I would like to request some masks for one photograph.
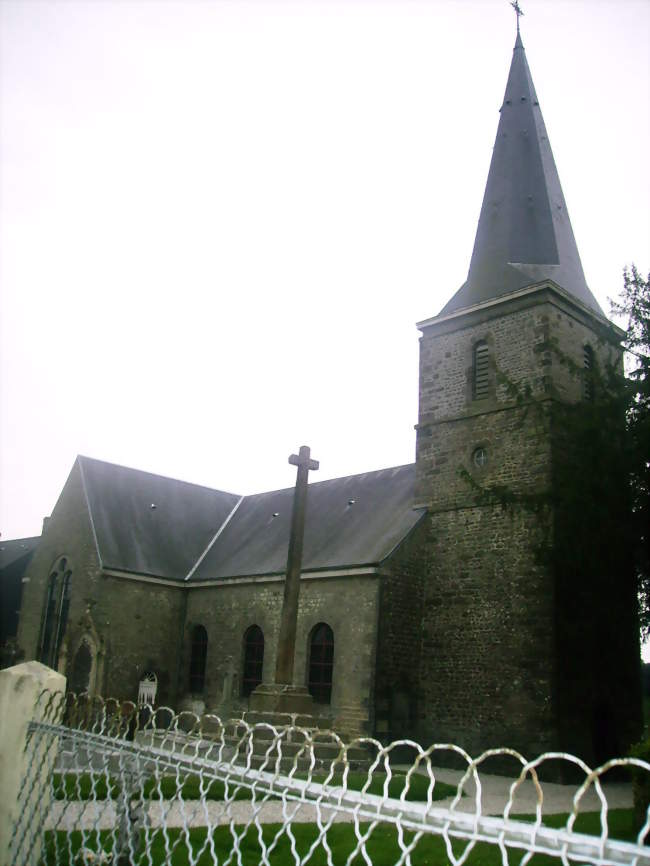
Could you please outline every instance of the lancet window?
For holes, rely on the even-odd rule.
[[[310,640],[308,689],[316,702],[326,704],[331,702],[334,649],[333,630],[325,623],[318,623],[313,630]]]
[[[68,618],[70,599],[70,588],[72,573],[67,557],[62,557],[56,561],[48,579],[47,589],[41,634],[39,657],[41,662],[54,669],[57,669],[60,648],[64,636]]]
[[[192,630],[191,653],[190,660],[189,683],[190,693],[199,694],[204,691],[208,641],[208,637],[206,629],[201,625],[196,625]]]
[[[242,696],[247,697],[262,681],[264,650],[264,636],[260,627],[256,625],[252,625],[246,631],[244,637],[244,662],[242,682]]]

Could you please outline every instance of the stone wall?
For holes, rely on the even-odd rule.
[[[554,745],[555,735],[552,701],[554,668],[553,581],[537,563],[533,547],[538,531],[533,517],[522,512],[513,514],[496,507],[445,510],[431,515],[431,565],[424,589],[418,739],[424,743],[453,741],[475,754],[485,748],[508,745],[532,755]]]
[[[584,349],[587,344],[592,348],[596,363],[603,374],[609,365],[620,366],[622,359],[619,341],[613,329],[581,314],[562,304],[547,304],[544,313],[545,320],[544,325],[550,348],[544,355],[543,363],[546,368],[546,375],[550,382],[552,396],[566,402],[577,402],[583,399],[583,379],[579,373],[584,367]]]
[[[576,402],[582,398],[582,379],[578,372],[583,366],[585,344],[590,344],[601,366],[621,358],[616,336],[612,328],[547,291],[534,296],[509,301],[431,325],[422,332],[420,356],[420,404],[419,427],[445,419],[463,418],[503,408],[512,403],[515,395],[509,392],[509,386],[529,386],[534,398],[553,397]],[[490,397],[476,401],[472,399],[472,351],[475,343],[485,340],[490,348]]]
[[[66,557],[72,573],[71,582],[71,599],[68,622],[73,623],[82,617],[87,607],[87,598],[95,599],[100,591],[101,571],[89,517],[78,463],[75,462],[26,572],[18,634],[18,642],[27,659],[38,659],[40,634],[44,617],[49,575],[61,557]]]
[[[37,658],[47,592],[48,577],[54,565],[64,556],[71,571],[70,602],[67,625],[59,656],[59,670],[70,678],[81,641],[90,649],[92,662],[89,686],[93,692],[122,699],[137,700],[139,679],[146,670],[153,670],[159,678],[158,703],[176,702],[175,685],[183,595],[182,590],[160,584],[121,579],[104,573],[99,562],[78,465],[75,463],[27,571],[22,603],[18,641],[27,658]]]
[[[329,711],[341,725],[366,730],[369,723],[376,651],[379,581],[377,576],[302,578],[301,582],[294,679],[295,684],[306,685],[308,674],[308,649],[311,632],[318,623],[325,622],[332,628],[334,636],[334,661],[332,699]],[[274,677],[276,648],[283,594],[283,580],[260,578],[191,589],[189,593],[181,677],[184,690],[188,690],[191,631],[195,625],[204,625],[208,634],[206,676],[203,700],[207,708],[217,710],[224,705],[233,709],[245,709],[248,701],[241,696],[244,633],[254,623],[262,629],[265,641],[263,675],[264,682],[272,682]]]
[[[580,676],[593,693],[597,680],[596,665],[582,654],[574,666],[565,654],[578,644],[567,640],[576,603],[552,554],[557,526],[550,505],[536,510],[540,493],[555,490],[554,407],[557,401],[579,402],[583,397],[584,346],[589,343],[601,366],[618,357],[614,334],[608,327],[547,289],[535,294],[494,305],[427,326],[421,341],[420,413],[417,438],[417,502],[428,506],[430,523],[429,566],[424,592],[423,640],[421,655],[419,738],[454,741],[474,752],[490,746],[511,745],[531,755],[544,749],[568,746],[589,759],[593,754],[592,701],[563,699]],[[608,681],[599,687],[614,688],[616,674],[630,686],[634,678],[634,603],[627,588],[619,610],[611,616],[628,637],[621,641],[607,640],[607,630],[598,627],[612,597],[599,586],[588,607],[582,606],[581,635],[588,634],[591,648],[615,647],[616,663],[599,667]],[[490,350],[490,395],[482,400],[472,398],[472,352],[477,341],[486,341]],[[487,452],[486,465],[476,465],[473,456],[479,447]],[[487,488],[496,491],[491,500],[480,495]]]
[[[97,628],[107,635],[106,695],[137,700],[139,680],[146,671],[153,671],[158,679],[157,704],[168,704],[176,708],[179,696],[176,689],[183,606],[183,590],[176,587],[106,576],[92,612]]]
[[[483,748],[504,745],[518,747],[530,754],[555,745],[557,738],[553,701],[555,666],[554,593],[553,576],[539,562],[540,550],[550,526],[550,515],[535,515],[517,505],[505,509],[500,501],[482,502],[477,490],[494,487],[511,494],[527,496],[549,488],[551,477],[551,450],[548,412],[545,403],[550,397],[548,350],[551,305],[520,303],[506,304],[429,328],[421,340],[420,417],[417,436],[418,501],[429,505],[431,567],[425,582],[421,670],[419,736],[425,740],[451,740],[474,752]],[[472,356],[475,343],[485,340],[490,348],[490,385],[488,398],[472,399]],[[485,449],[488,463],[478,467],[472,458],[477,448]],[[532,407],[518,404],[527,387],[537,400]]]
[[[424,575],[428,574],[427,545],[429,522],[423,514],[423,519],[393,555],[382,566],[377,653],[377,668],[375,694],[375,719],[374,734],[385,742],[411,736],[416,732],[420,705],[419,684],[420,655],[422,648],[422,618],[424,594]]]

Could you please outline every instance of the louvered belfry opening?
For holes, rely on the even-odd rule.
[[[487,342],[481,341],[476,344],[474,348],[473,359],[473,399],[481,399],[487,397],[489,393],[489,350]]]
[[[263,633],[260,627],[256,625],[252,625],[245,633],[244,638],[244,664],[242,682],[242,695],[247,698],[252,692],[262,681],[264,649],[264,638]]]
[[[593,401],[594,397],[594,383],[593,379],[594,371],[594,359],[592,346],[585,344],[583,351],[583,396],[586,401]]]
[[[333,665],[334,642],[332,629],[325,623],[319,623],[313,630],[310,643],[309,672],[308,688],[316,703],[329,704],[331,700]]]

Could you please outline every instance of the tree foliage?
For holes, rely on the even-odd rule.
[[[614,598],[626,580],[635,579],[640,601],[640,623],[643,637],[650,637],[650,276],[644,280],[634,265],[624,270],[623,288],[618,302],[612,302],[612,312],[624,321],[625,367],[618,357],[608,364],[599,364],[595,357],[593,369],[586,371],[551,341],[540,346],[538,351],[549,352],[578,379],[588,376],[589,399],[574,404],[534,397],[530,382],[512,382],[499,370],[498,377],[513,402],[521,408],[521,424],[532,422],[546,427],[551,437],[553,453],[552,478],[545,489],[524,493],[502,485],[480,485],[464,468],[458,471],[473,489],[477,504],[529,509],[541,515],[552,515],[537,551],[538,557],[556,573],[560,593],[571,591],[561,606],[567,617],[577,623],[608,615],[606,608],[594,606],[598,596]]]
[[[566,353],[553,335],[535,348],[540,354],[540,367],[561,365],[575,382],[572,400],[555,390],[551,377],[532,382],[510,381],[502,370],[496,376],[516,411],[521,432],[533,440],[538,436],[549,444],[549,468],[530,483],[498,484],[482,483],[465,469],[458,470],[472,490],[476,505],[502,508],[514,515],[523,510],[536,513],[535,534],[530,536],[531,548],[546,575],[552,578],[555,648],[559,661],[554,691],[561,740],[570,751],[575,730],[590,725],[595,759],[599,762],[618,753],[639,736],[641,721],[640,682],[638,664],[638,626],[644,637],[650,637],[650,279],[644,279],[634,266],[625,270],[622,293],[612,312],[624,320],[625,328],[593,335],[595,351],[583,356]]]
[[[626,325],[625,349],[627,354],[625,387],[626,401],[626,453],[629,461],[628,470],[631,500],[631,523],[634,561],[639,587],[641,626],[644,637],[650,637],[650,273],[645,280],[633,264],[624,270],[624,284],[620,299],[612,304],[612,313],[625,319]]]

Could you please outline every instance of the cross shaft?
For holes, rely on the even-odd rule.
[[[299,595],[308,485],[308,472],[319,469],[319,462],[310,458],[310,447],[301,445],[298,455],[292,454],[289,458],[289,463],[298,467],[294,495],[283,603],[277,653],[275,683],[292,685],[293,678]]]

